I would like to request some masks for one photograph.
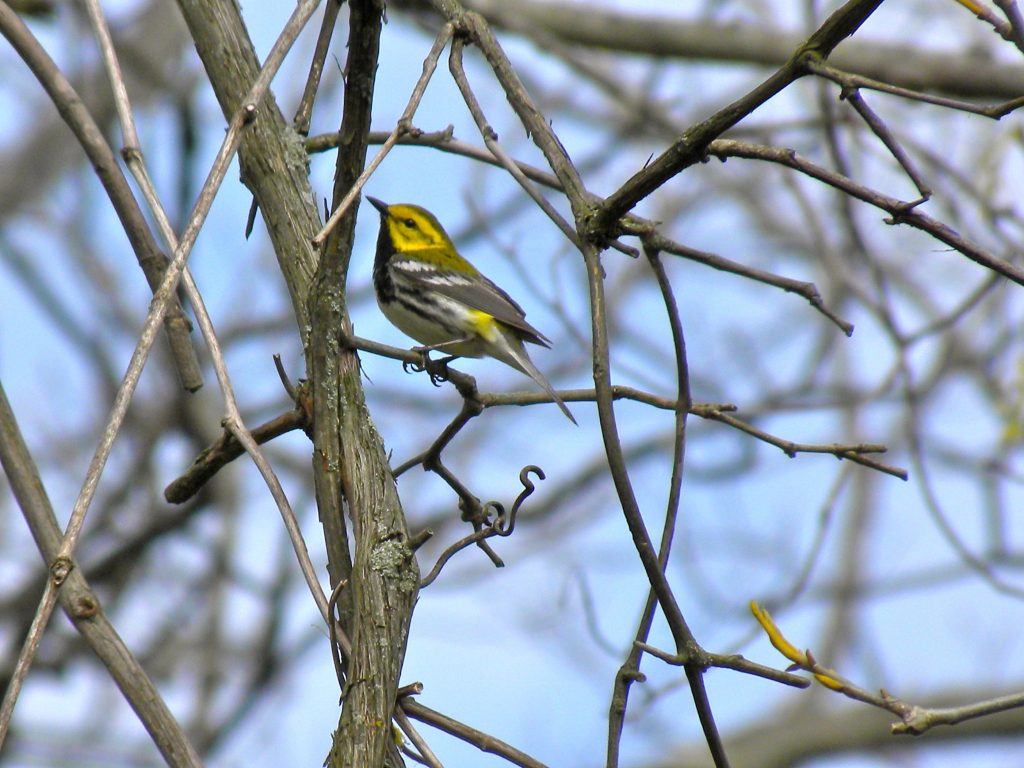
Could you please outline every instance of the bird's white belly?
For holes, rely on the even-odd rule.
[[[432,312],[436,311],[445,317],[444,325],[407,308],[397,301],[380,305],[382,312],[393,325],[420,344],[426,346],[438,346],[441,351],[447,354],[466,357],[479,357],[482,353],[483,340],[478,336],[472,321],[472,310],[462,303],[446,297],[434,294],[435,301],[430,308]]]

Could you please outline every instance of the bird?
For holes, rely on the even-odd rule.
[[[573,424],[578,423],[563,400],[531,360],[523,342],[527,342],[550,348],[551,341],[525,320],[525,313],[518,303],[459,254],[450,238],[436,217],[423,207],[411,204],[389,204],[368,195],[368,200],[380,214],[380,226],[373,271],[373,283],[378,304],[385,317],[401,331],[427,348],[440,350],[454,357],[492,357],[529,376],[544,390]]]

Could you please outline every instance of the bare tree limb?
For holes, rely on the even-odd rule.
[[[108,620],[97,597],[74,561],[69,561],[63,585],[56,588],[54,579],[47,579],[47,587],[58,599],[65,613],[101,661],[137,715],[167,763],[175,768],[198,768],[203,762],[151,680]],[[6,394],[0,385],[0,462],[45,563],[56,563],[62,544],[62,533],[39,474],[22,436]],[[16,678],[6,687],[3,704],[4,711],[0,718],[0,745],[4,741],[17,692]]]
[[[472,0],[466,4],[494,24],[517,33],[535,28],[575,46],[616,52],[695,60],[741,63],[771,67],[781,67],[807,38],[804,34],[758,22],[671,18],[661,15],[592,7],[582,14],[574,4],[541,0]],[[898,86],[971,99],[1018,99],[1024,67],[963,50],[929,51],[907,45],[875,42],[858,38],[849,41],[828,58],[841,69]]]

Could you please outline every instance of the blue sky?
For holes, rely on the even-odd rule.
[[[554,511],[543,507],[579,465],[601,455],[593,408],[577,403],[578,429],[540,408],[489,413],[455,444],[454,469],[485,498],[513,499],[520,466],[537,462],[550,476],[527,505],[546,514],[523,520],[513,540],[498,545],[508,567],[495,571],[475,549],[461,554],[417,605],[403,680],[425,683],[423,703],[506,740],[554,766],[602,765],[608,698],[645,594],[645,580],[608,491],[570,496]],[[794,458],[693,418],[680,536],[670,572],[689,620],[704,646],[782,667],[785,663],[754,630],[745,602],[782,595],[805,565],[812,578],[800,600],[775,616],[798,647],[813,641],[829,619],[827,588],[844,556],[854,468],[823,455]],[[877,582],[896,584],[933,569],[954,574],[930,589],[895,590],[861,607],[843,669],[868,687],[885,685],[908,697],[957,684],[999,684],[1022,667],[1012,629],[1024,613],[1020,604],[966,576],[923,503],[918,485],[882,477],[865,491],[875,495],[862,556]],[[836,377],[850,373],[875,382],[891,364],[883,332],[861,308],[849,307],[858,331],[848,341],[798,297],[751,287],[736,277],[673,262],[697,398],[757,402],[767,377],[781,385],[790,380],[820,333],[834,334]],[[588,355],[587,301],[581,263],[552,224],[525,207],[482,236],[457,240],[465,255],[523,304],[532,323],[560,342],[554,351],[536,350],[533,360],[563,388],[590,385],[586,366],[565,370]],[[297,588],[287,630],[302,654],[279,688],[209,760],[212,766],[294,765],[320,764],[337,721],[337,688],[326,642],[307,594]],[[35,446],[43,448],[66,432],[90,434],[100,416],[73,407],[97,385],[61,336],[25,296],[8,263],[0,262],[0,376]],[[260,223],[248,242],[242,232],[250,200],[233,169],[189,262],[221,331],[254,317],[287,317],[286,297]],[[426,149],[397,148],[366,187],[374,197],[428,206],[455,236],[521,192],[502,172]],[[458,408],[453,393],[402,373],[396,363],[363,354],[370,408],[397,462],[421,449]],[[689,244],[762,265],[798,270],[783,248],[738,223],[737,209],[700,200],[702,186],[718,183],[729,173],[713,164],[673,181],[668,192],[694,195],[695,204],[665,226]],[[647,659],[648,685],[633,693],[669,689],[626,726],[626,764],[638,764],[700,737],[690,701],[677,670]],[[431,40],[396,12],[384,32],[373,128],[388,131],[403,109]],[[847,433],[827,414],[777,413],[758,423],[764,429],[804,442],[896,440],[888,462],[909,465],[893,403],[870,409]],[[283,404],[269,355],[280,351],[295,378],[303,374],[297,338],[281,332],[270,340],[233,346],[228,358],[245,411],[263,414]],[[278,515],[250,467],[234,469],[252,519],[238,527],[239,568],[254,581],[271,578],[278,563]],[[807,694],[719,670],[708,677],[715,712],[727,733]],[[377,216],[362,210],[350,284],[356,333],[402,347],[410,342],[384,321],[368,294]],[[941,415],[930,433],[961,445],[989,446],[1002,427],[966,385],[950,387],[934,406]],[[897,242],[948,280],[950,301],[985,275],[918,236],[886,227],[870,212],[875,242]],[[97,187],[87,170],[61,184],[30,220],[6,224],[2,236],[37,258],[54,247],[39,222]],[[984,548],[987,522],[976,489],[938,464],[934,484],[961,537],[974,549]],[[442,61],[414,123],[426,131],[453,125],[456,137],[481,144]],[[89,715],[96,689],[81,680],[33,680],[19,706],[37,718],[57,709]],[[469,75],[505,147],[518,159],[542,163],[484,71],[470,56]],[[663,354],[667,325],[648,279],[616,297],[634,339],[646,334]],[[168,111],[158,109],[139,123],[147,156],[166,195],[178,180]],[[456,505],[438,480],[415,469],[398,484],[414,527]],[[671,461],[665,451],[631,462],[652,535],[657,535]],[[649,365],[657,357],[622,342],[613,349],[617,380],[672,393],[672,371]],[[98,268],[132,270],[127,249],[98,197],[87,231],[105,245]],[[670,416],[624,403],[618,407],[624,443],[632,448],[669,430]],[[286,115],[298,100],[314,28],[305,35],[273,86]],[[513,62],[554,84],[567,75],[563,66],[514,38],[502,38]],[[315,514],[300,475],[284,477],[316,563],[325,559]],[[554,123],[573,157],[601,150],[605,138],[581,117]],[[532,383],[492,361],[459,361],[488,390],[529,389]],[[196,163],[200,179],[222,136],[223,124],[211,94],[202,92],[203,129]],[[430,745],[448,765],[496,765],[500,763],[424,726]],[[655,148],[623,144],[609,172],[588,181],[596,191],[611,190]],[[707,79],[690,90],[665,78],[665,96],[711,102],[717,80],[732,85],[741,76],[707,67]],[[267,51],[288,8],[245,9],[258,49]],[[52,286],[87,330],[103,334],[105,319],[83,313],[72,274],[54,274]],[[313,132],[336,127],[340,91],[331,62]],[[407,410],[387,400],[395,393],[437,400],[436,412],[410,431]],[[124,634],[145,637],[159,601],[123,609]],[[189,567],[204,553],[188,539],[161,553],[168,572]],[[78,489],[58,481],[58,465],[44,468],[57,510],[67,510]],[[312,159],[312,175],[318,195],[329,196],[333,154]],[[922,749],[909,760],[925,768],[962,764],[963,756]],[[114,726],[136,736],[140,729],[107,686]],[[611,282],[628,278],[638,265],[612,253],[605,260]],[[748,449],[752,468],[723,484],[712,479]],[[148,300],[139,279],[121,300],[141,320]],[[784,99],[758,118],[768,122],[799,113],[799,101]],[[748,361],[760,348],[774,351],[771,371],[752,372]],[[14,540],[25,538],[10,498],[0,494]],[[220,405],[212,375],[202,395],[215,424]],[[243,627],[254,615],[244,596],[237,596],[234,619]],[[885,764],[881,757],[827,763],[855,768]],[[303,458],[304,440],[290,437],[281,449]],[[936,352],[925,343],[914,359],[924,370]],[[133,339],[116,338],[114,352],[126,361]],[[659,619],[651,641],[666,648],[668,635]],[[17,576],[23,560],[0,565],[0,574]],[[42,392],[54,399],[54,408],[31,408]],[[655,217],[663,201],[653,200],[638,211]],[[12,121],[0,121],[0,138],[10,139]],[[196,524],[214,537],[218,524],[210,520]],[[446,527],[444,542],[463,534],[462,528]],[[979,767],[989,755],[978,748],[970,757]],[[146,384],[156,389],[167,384],[153,372]],[[168,698],[185,702],[188,682]],[[420,556],[424,573],[438,548]],[[835,505],[829,493],[845,471]]]

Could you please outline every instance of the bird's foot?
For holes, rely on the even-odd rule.
[[[427,372],[433,385],[438,387],[449,379],[448,364],[457,356],[448,356],[435,360],[430,358],[429,353],[436,347],[427,346],[423,347],[414,347],[413,351],[419,354],[421,358],[419,362],[403,362],[403,369],[407,372]]]

